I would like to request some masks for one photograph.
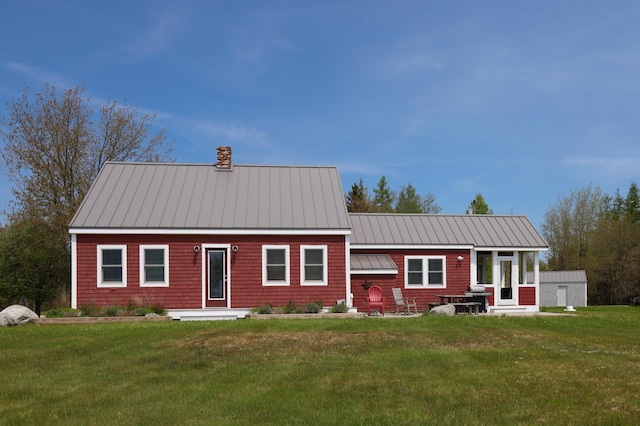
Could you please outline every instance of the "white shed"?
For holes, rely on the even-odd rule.
[[[573,270],[569,271],[540,271],[540,295],[539,306],[544,307],[570,306],[579,307],[587,306],[587,279],[585,270]]]

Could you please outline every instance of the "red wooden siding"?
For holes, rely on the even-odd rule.
[[[365,279],[381,287],[387,299],[385,309],[390,311],[395,309],[395,305],[392,292],[394,286],[402,289],[403,296],[416,298],[418,310],[425,310],[430,302],[439,302],[438,294],[463,294],[469,289],[470,281],[470,252],[466,250],[385,250],[384,253],[389,255],[398,267],[398,275],[352,275],[351,284],[354,297],[353,306],[361,310],[365,309],[366,292],[362,285]],[[405,288],[405,256],[446,256],[446,288],[417,288],[413,289]],[[379,254],[381,251],[353,250],[353,254]],[[458,263],[458,256],[463,256],[463,260]]]
[[[535,286],[523,286],[519,288],[519,305],[528,306],[536,305],[535,301],[536,297],[535,290]]]
[[[334,305],[338,299],[345,299],[346,277],[346,266],[345,237],[341,235],[329,236],[197,236],[161,235],[77,235],[77,306],[88,304],[100,306],[124,305],[132,301],[139,300],[148,305],[157,303],[169,309],[202,308],[202,267],[203,251],[194,254],[193,245],[213,244],[238,245],[238,253],[230,252],[230,295],[232,308],[250,308],[269,303],[275,306],[284,305],[291,301],[297,304],[304,304],[321,300],[325,306]],[[127,288],[97,288],[97,246],[103,244],[119,244],[127,246]],[[140,244],[169,244],[169,287],[141,287],[139,273],[139,248]],[[272,286],[262,287],[262,246],[266,245],[290,245],[290,285],[282,287]],[[328,286],[300,286],[300,245],[327,245]]]

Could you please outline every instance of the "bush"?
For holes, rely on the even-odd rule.
[[[82,311],[82,316],[96,317],[101,315],[101,308],[100,308],[95,305],[83,305],[80,307],[81,313]]]
[[[59,308],[55,309],[51,309],[43,314],[48,318],[76,317],[83,316],[83,311],[75,309],[69,308]]]
[[[107,306],[109,307],[105,307],[102,311],[102,314],[107,317],[116,317],[122,309],[123,308],[121,308],[117,306]]]
[[[309,303],[305,306],[304,313],[318,313],[320,312],[322,308],[320,304],[313,302],[315,303]]]
[[[167,314],[167,310],[161,305],[159,304],[155,304],[150,307],[150,308],[152,312],[150,313],[154,313],[161,316],[165,316]]]
[[[299,310],[299,308],[290,300],[288,304],[285,306],[281,308],[282,313],[287,314],[297,313]]]
[[[271,305],[269,304],[267,305],[263,305],[256,308],[255,308],[254,312],[258,314],[271,314],[273,311],[273,309]]]
[[[349,309],[345,303],[339,303],[332,307],[330,310],[331,313],[344,313],[348,312],[348,308]]]
[[[152,308],[138,307],[132,310],[134,316],[145,316],[152,313],[155,313],[153,309]]]

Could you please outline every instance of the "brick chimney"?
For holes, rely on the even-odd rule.
[[[231,147],[227,146],[217,146],[217,161],[216,168],[220,170],[231,170]]]

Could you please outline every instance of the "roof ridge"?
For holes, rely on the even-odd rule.
[[[183,167],[202,166],[209,167],[214,166],[215,168],[216,163],[194,163],[160,162],[140,161],[142,162],[126,161],[107,161],[103,164],[106,164],[136,166],[144,165],[157,166],[176,166]],[[249,167],[272,168],[328,168],[337,169],[337,166],[323,165],[284,165],[262,164],[232,164],[232,167]]]

